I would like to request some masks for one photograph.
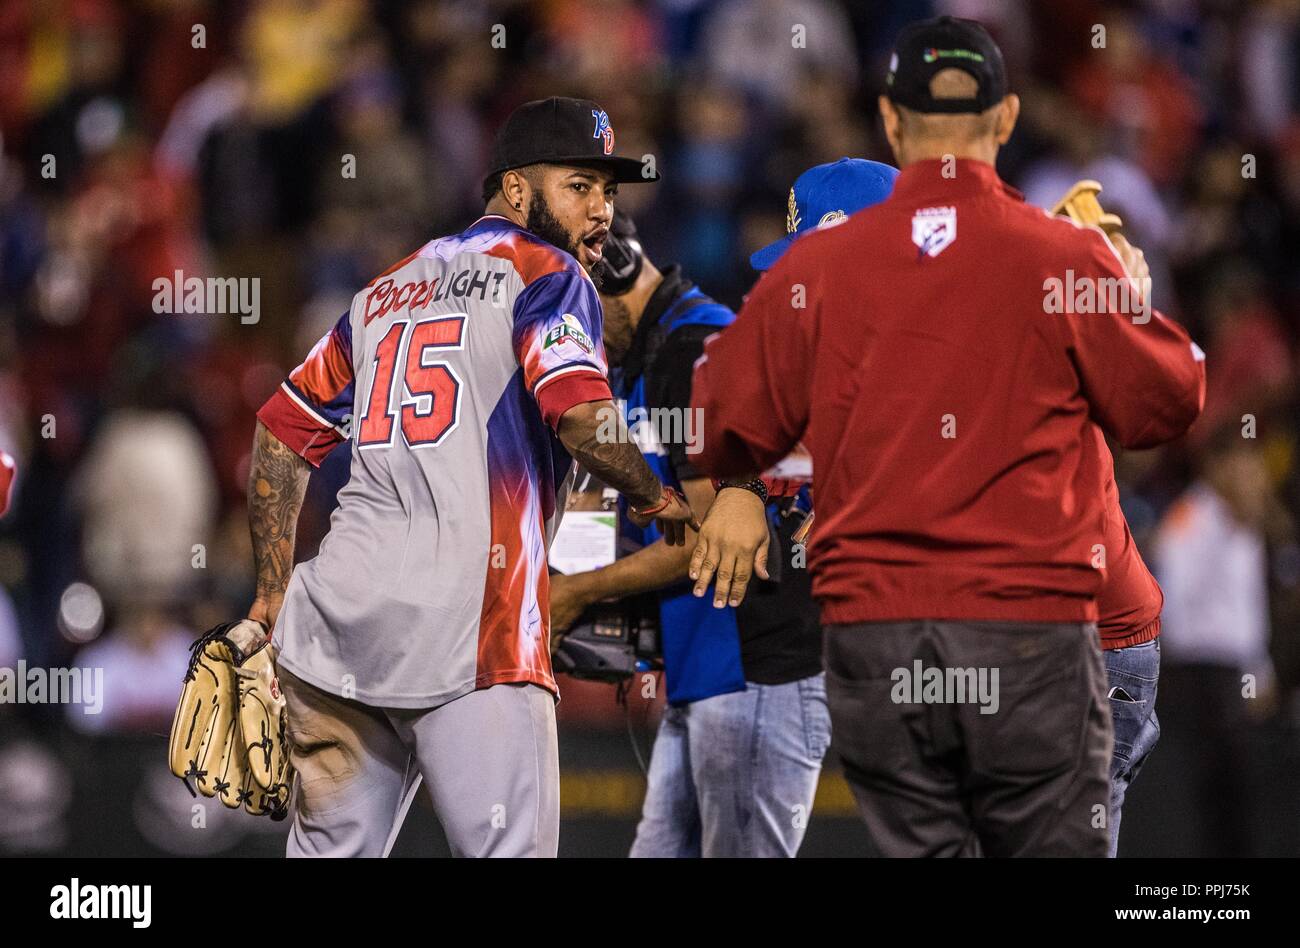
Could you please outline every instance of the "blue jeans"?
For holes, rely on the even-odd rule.
[[[1155,711],[1160,662],[1160,646],[1157,640],[1127,648],[1103,651],[1108,680],[1108,692],[1114,730],[1114,747],[1110,769],[1110,833],[1109,856],[1116,857],[1122,808],[1127,790],[1160,738],[1160,727]]]
[[[630,856],[638,857],[793,857],[801,844],[810,814],[823,758],[830,741],[830,721],[823,673],[781,685],[747,684],[747,689],[664,710],[652,754],[645,802]]]

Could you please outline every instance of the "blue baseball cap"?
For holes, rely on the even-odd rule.
[[[845,219],[857,211],[888,198],[899,171],[890,165],[864,159],[842,158],[836,161],[811,168],[798,177],[790,191],[787,214],[787,235],[752,254],[749,261],[755,270],[764,271],[770,269],[799,235]]]

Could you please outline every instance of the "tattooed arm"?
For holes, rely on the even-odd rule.
[[[675,492],[667,492],[629,436],[621,411],[609,399],[601,401],[579,403],[570,408],[561,416],[556,433],[565,447],[575,459],[602,481],[624,494],[630,505],[629,517],[640,526],[645,526],[656,520],[668,545],[679,545],[685,543],[685,526],[698,530],[699,524],[685,499]]]
[[[256,429],[248,492],[248,509],[256,576],[256,597],[247,617],[263,622],[269,631],[273,627],[280,610],[292,570],[296,525],[311,471],[310,464],[282,442],[259,420]]]

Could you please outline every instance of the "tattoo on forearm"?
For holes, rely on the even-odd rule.
[[[630,443],[614,444],[604,444],[594,441],[585,444],[575,455],[576,459],[603,481],[624,493],[634,507],[647,507],[658,501],[661,488],[658,479],[646,463],[636,446]]]
[[[296,525],[310,474],[310,465],[277,438],[260,421],[257,427],[248,488],[248,509],[256,576],[258,598],[283,596],[292,571]]]
[[[583,424],[575,420],[565,433],[564,443],[572,456],[598,478],[623,493],[634,507],[646,507],[657,502],[660,496],[661,486],[659,480],[646,462],[636,445],[625,437],[613,442],[599,436],[600,428],[595,424]]]

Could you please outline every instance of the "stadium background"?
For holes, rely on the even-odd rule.
[[[711,295],[736,306],[753,279],[746,256],[783,231],[787,187],[801,169],[848,154],[889,161],[873,104],[893,36],[903,22],[942,11],[983,19],[1001,43],[1025,112],[999,171],[1036,203],[1050,203],[1074,178],[1095,177],[1152,264],[1157,304],[1185,323],[1208,352],[1209,403],[1192,436],[1173,447],[1118,459],[1125,510],[1149,559],[1163,530],[1176,535],[1185,490],[1218,492],[1269,551],[1253,573],[1229,575],[1208,556],[1199,595],[1252,614],[1224,637],[1236,644],[1209,656],[1167,623],[1160,704],[1164,736],[1129,798],[1122,852],[1129,855],[1271,855],[1300,853],[1300,556],[1295,545],[1297,399],[1295,381],[1300,296],[1300,2],[953,0],[939,3],[812,0],[556,0],[536,3],[331,0],[6,0],[0,12],[0,444],[20,460],[14,508],[0,524],[0,667],[102,666],[108,699],[99,716],[74,707],[0,705],[0,853],[281,853],[283,827],[207,807],[207,829],[193,830],[189,796],[166,772],[163,745],[189,642],[206,626],[244,611],[253,594],[243,499],[254,410],[372,275],[433,236],[458,230],[480,213],[479,183],[492,131],[515,104],[554,93],[595,97],[611,114],[621,151],[657,156],[663,184],[624,187],[618,201],[636,216],[653,260],[680,263]],[[644,788],[630,737],[647,754],[657,708],[634,693],[622,709],[610,687],[562,682],[563,855],[625,853]],[[156,315],[151,281],[179,270],[187,276],[260,278],[260,318],[254,325],[229,314]],[[866,840],[832,762],[823,779],[804,854],[866,854]],[[301,557],[318,544],[347,461],[337,452],[314,479],[298,531]],[[1260,678],[1259,697],[1219,706],[1202,700],[1195,685],[1207,665]],[[399,852],[440,852],[437,828],[426,808],[409,821]],[[1250,414],[1258,438],[1214,438]],[[1201,478],[1217,457],[1233,477]],[[356,178],[341,173],[345,155],[355,156]]]

